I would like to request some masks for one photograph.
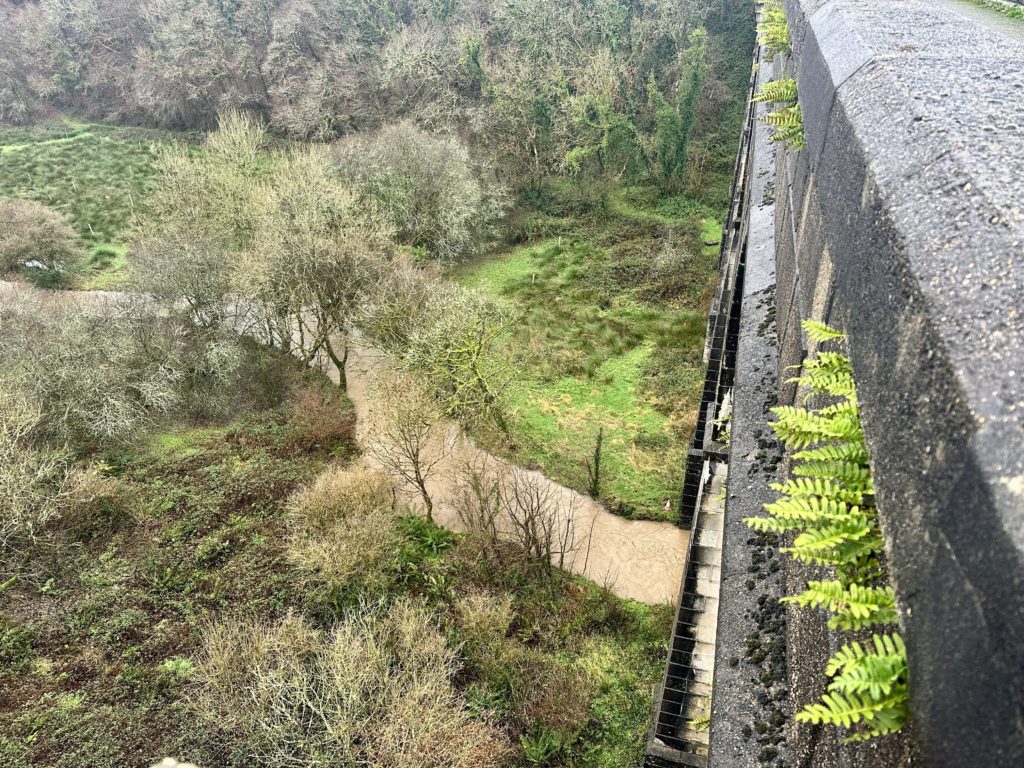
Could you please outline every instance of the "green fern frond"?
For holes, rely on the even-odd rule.
[[[759,118],[762,122],[776,129],[770,140],[783,142],[788,146],[800,150],[806,147],[802,114],[799,104],[785,106],[764,115]]]
[[[777,53],[790,51],[790,39],[785,14],[780,0],[766,0],[762,8],[761,15],[757,30],[759,43],[765,45],[767,57],[770,60]]]
[[[857,401],[855,391],[847,395],[840,395],[846,399],[828,406],[816,409],[814,412],[820,416],[829,417],[840,415],[847,415],[856,416],[859,420],[859,406]],[[842,384],[841,382],[836,382],[834,388],[838,391]]]
[[[802,114],[798,106],[785,106],[761,116],[761,121],[770,126],[777,128],[785,128],[802,127]]]
[[[867,519],[866,515],[856,506],[851,506],[839,500],[812,496],[791,498],[783,497],[773,502],[764,505],[764,509],[776,519],[800,522],[804,528],[810,529],[842,521]]]
[[[821,408],[775,407],[772,428],[783,443],[795,449],[790,479],[770,486],[782,496],[764,507],[768,515],[744,520],[757,531],[799,532],[791,546],[780,550],[805,563],[832,567],[834,579],[808,582],[803,593],[784,598],[783,602],[830,611],[829,628],[851,631],[898,622],[894,591],[888,586],[879,586],[885,574],[879,557],[883,544],[873,504],[865,505],[865,497],[874,490],[849,358],[834,352],[823,352],[803,364],[798,381],[816,395],[827,395],[837,401]],[[798,721],[838,725],[849,730],[845,741],[859,741],[899,730],[908,717],[907,652],[898,634],[872,636],[873,649],[854,642],[843,647],[830,661],[826,671],[831,678],[826,695],[797,714]],[[841,332],[810,320],[803,325],[811,339],[819,342],[843,338]],[[781,127],[774,138],[781,138],[797,128]]]
[[[774,483],[769,487],[793,499],[818,497],[848,504],[858,505],[862,502],[863,494],[858,490],[848,488],[830,478],[815,478],[797,477],[789,480],[784,483]]]
[[[826,667],[826,673],[830,678],[838,673],[852,668],[861,663],[870,655],[889,656],[900,655],[906,657],[906,646],[900,634],[896,633],[880,635],[874,633],[871,639],[873,647],[865,648],[859,641],[854,641],[845,645],[831,658]]]
[[[794,460],[805,462],[842,462],[867,467],[869,458],[866,446],[859,442],[854,444],[834,445],[827,445],[799,451],[793,455]]]
[[[783,598],[783,602],[794,603],[802,606],[815,608],[824,607],[835,614],[829,621],[829,628],[847,630],[859,630],[869,626],[875,626],[895,623],[898,619],[895,607],[895,597],[892,589],[888,587],[868,587],[853,583],[847,585],[840,581],[810,581],[804,591],[798,595]]]
[[[690,725],[696,732],[705,732],[709,730],[711,721],[711,718],[709,714],[702,714],[690,720]]]
[[[803,522],[784,518],[780,518],[769,516],[760,516],[744,518],[743,521],[746,525],[759,532],[770,532],[781,534],[790,531],[803,530],[804,526]]]
[[[823,351],[819,353],[815,359],[805,361],[803,367],[804,375],[815,377],[836,374],[848,374],[852,376],[852,367],[849,358],[839,353]]]
[[[777,420],[770,425],[774,432],[787,447],[801,449],[815,443],[824,442],[840,442],[860,445],[863,441],[863,432],[860,425],[860,418],[855,414],[841,414],[830,417],[822,416],[802,408],[791,406],[782,406],[771,409]]]
[[[840,649],[827,665],[826,673],[833,678],[829,686],[829,693],[822,697],[822,703],[808,705],[796,718],[804,722],[827,722],[850,728],[862,722],[865,727],[853,731],[845,741],[857,741],[893,732],[900,729],[908,717],[907,658],[905,646],[899,634],[872,635],[872,648],[866,648],[858,642],[851,642]]]
[[[771,140],[775,142],[782,142],[788,147],[793,148],[799,151],[806,148],[806,141],[802,124],[784,128],[777,131],[772,135]]]
[[[794,103],[798,100],[797,84],[796,80],[792,78],[785,78],[783,79],[770,81],[762,85],[759,91],[754,97],[755,102],[786,104]]]
[[[847,519],[841,519],[806,531],[797,536],[792,546],[782,550],[803,562],[820,565],[850,566],[882,550],[882,541],[874,521],[864,515],[857,517],[851,514]]]
[[[799,722],[826,723],[851,728],[862,722],[867,726],[864,730],[852,733],[845,741],[857,741],[888,734],[899,730],[905,722],[908,714],[906,686],[901,686],[891,691],[889,695],[876,699],[866,695],[859,696],[855,694],[847,696],[836,693],[827,693],[823,695],[820,704],[810,704],[795,715]]]
[[[831,480],[841,484],[846,490],[856,492],[862,495],[873,494],[874,490],[870,469],[862,464],[845,461],[827,461],[817,460],[804,462],[795,465],[792,470],[792,474],[797,477],[816,478]]]
[[[856,507],[850,507],[840,501],[824,499],[818,497],[798,498],[781,497],[774,502],[764,505],[764,509],[769,513],[767,517],[762,516],[745,518],[744,522],[755,530],[782,533],[789,531],[803,531],[820,528],[829,524],[851,519],[861,520],[865,515]]]
[[[810,388],[809,399],[815,395],[826,394],[847,399],[854,407],[856,402],[855,386],[852,374],[845,372],[829,372],[814,370],[816,371],[807,371],[802,375],[788,379],[787,383],[795,382],[799,384]]]
[[[844,333],[824,323],[809,319],[803,320],[801,324],[808,337],[808,339],[817,343],[838,339],[845,339]]]
[[[879,636],[875,634],[876,652],[865,653],[853,661],[844,663],[839,667],[834,666],[830,660],[829,668],[838,672],[829,685],[829,691],[846,695],[867,695],[874,699],[879,699],[890,694],[905,682],[907,671],[907,661],[905,651],[894,648],[884,651],[879,646]],[[883,639],[891,640],[891,636],[887,635]]]
[[[815,530],[831,524],[851,519],[860,520],[864,518],[864,514],[856,507],[849,507],[841,502],[826,500],[816,497],[792,499],[784,497],[763,507],[770,515],[764,516],[745,518],[744,523],[758,531],[771,531],[776,533]]]

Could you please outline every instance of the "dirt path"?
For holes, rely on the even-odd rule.
[[[535,472],[533,478],[544,484],[564,508],[575,507],[576,541],[585,542],[567,565],[573,571],[607,586],[617,595],[649,603],[675,602],[680,585],[688,534],[672,524],[649,521],[630,521],[611,513],[596,501],[550,480]],[[455,492],[455,470],[468,462],[484,458],[498,465],[508,466],[504,460],[491,456],[478,447],[454,423],[448,423],[449,437],[455,446],[454,451],[444,459],[435,478],[427,484],[434,503],[434,517],[438,523],[451,530],[463,529],[452,502]],[[364,447],[372,440],[371,386],[376,377],[389,375],[392,369],[386,358],[371,350],[351,347],[346,368],[348,393],[355,406],[357,418],[357,438]],[[412,487],[406,489],[409,500],[417,498]],[[337,382],[337,370],[330,370],[328,374]]]

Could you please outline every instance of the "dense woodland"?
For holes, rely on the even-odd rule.
[[[731,162],[737,82],[746,82],[750,5],[732,0],[556,0],[377,2],[338,0],[332,2],[256,0],[42,0],[38,2],[0,2],[0,119],[23,124],[58,108],[95,120],[178,129],[215,127],[219,113],[234,108],[257,113],[281,136],[326,141],[409,119],[427,131],[455,134],[498,166],[500,181],[517,186],[539,184],[547,176],[559,174],[653,179],[668,189],[682,187],[690,173],[698,191],[708,168],[719,170]]]
[[[664,651],[671,609],[628,601],[558,567],[571,548],[557,504],[525,470],[465,466],[454,480],[463,534],[434,525],[428,483],[447,424],[456,423],[490,451],[602,501],[622,516],[669,520],[700,391],[704,326],[747,84],[753,33],[752,3],[735,0],[423,0],[151,0],[0,0],[0,275],[0,548],[0,765],[136,767],[170,754],[203,766],[637,766]],[[395,374],[372,394],[380,423],[360,443],[343,371],[352,348],[385,354]],[[332,384],[319,368],[331,362],[341,376]],[[511,519],[516,536],[498,532],[498,519]]]

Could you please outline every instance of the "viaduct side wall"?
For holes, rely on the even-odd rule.
[[[846,331],[870,450],[888,557],[910,660],[914,739],[926,766],[1024,766],[1024,41],[956,14],[947,4],[916,0],[785,0],[794,46],[790,57],[777,57],[775,68],[797,78],[807,141],[804,152],[778,152],[775,228],[779,401],[792,404],[795,392],[785,367],[799,363],[808,352],[800,326],[802,318],[821,319]]]

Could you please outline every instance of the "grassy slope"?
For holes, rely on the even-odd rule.
[[[507,302],[522,318],[508,343],[518,368],[508,396],[515,415],[514,448],[491,438],[491,447],[508,453],[519,462],[540,466],[552,478],[583,491],[587,488],[586,461],[593,451],[599,426],[604,429],[602,497],[614,508],[638,518],[673,519],[675,512],[663,513],[664,500],[676,497],[703,376],[702,358],[707,301],[712,286],[717,247],[702,244],[719,240],[720,222],[707,210],[676,198],[651,205],[616,194],[601,221],[570,220],[560,223],[566,234],[488,256],[460,268],[456,279]],[[687,268],[687,288],[666,297],[659,296],[649,276],[652,254],[669,232],[682,229],[692,232],[689,248],[694,252]]]
[[[124,242],[134,217],[146,213],[146,192],[154,171],[152,165],[157,143],[171,136],[165,132],[62,121],[55,121],[25,128],[0,128],[0,196],[33,199],[51,206],[64,213],[81,236],[88,258],[78,281],[78,287],[98,289],[116,287],[122,281],[126,266]]]
[[[4,621],[7,631],[25,632],[31,639],[24,650],[3,649],[13,664],[0,685],[4,691],[0,748],[3,765],[104,766],[145,765],[164,754],[191,754],[211,765],[223,762],[184,702],[191,667],[187,660],[196,653],[203,625],[227,613],[247,610],[272,618],[297,599],[282,563],[279,499],[313,473],[316,465],[299,456],[288,461],[272,457],[262,450],[240,450],[227,442],[229,429],[213,436],[177,434],[165,453],[159,439],[142,455],[114,470],[125,490],[141,499],[140,522],[87,542],[79,559],[67,569],[68,576],[49,583],[46,594],[33,599],[53,618],[32,620],[12,606]]]
[[[324,418],[302,418],[290,403],[205,427],[171,422],[140,439],[135,445],[105,454],[110,495],[101,505],[77,517],[67,558],[41,590],[24,583],[5,593],[0,610],[0,765],[10,768],[44,765],[54,768],[145,766],[168,754],[203,765],[239,768],[258,765],[213,725],[199,721],[188,700],[196,690],[192,672],[205,625],[232,615],[257,615],[270,621],[293,609],[320,623],[330,621],[331,608],[306,587],[287,559],[283,502],[291,492],[314,477],[330,461],[348,461],[355,449],[345,437],[321,438]],[[517,627],[507,641],[519,654],[539,654],[544,664],[583,670],[593,685],[583,715],[558,764],[597,768],[634,768],[639,764],[654,684],[659,678],[670,611],[621,600],[578,578],[551,587],[515,567],[485,568],[474,545],[415,518],[402,526],[406,541],[396,555],[400,578],[389,597],[410,593],[427,603],[460,643],[452,606],[462,596],[480,589],[513,595]],[[461,680],[491,712],[503,717],[508,690],[533,691],[539,682],[514,669],[491,680],[468,668]],[[558,697],[572,693],[551,685],[548,711],[562,712]],[[350,407],[342,397],[331,407],[344,413]]]

